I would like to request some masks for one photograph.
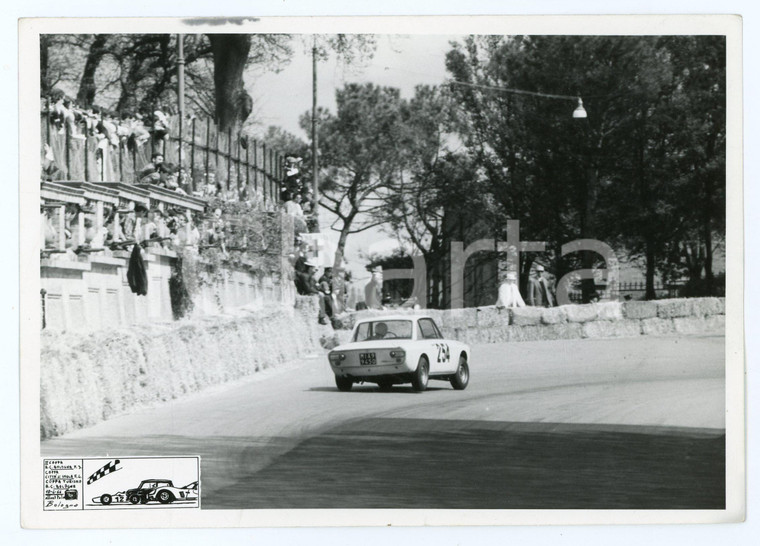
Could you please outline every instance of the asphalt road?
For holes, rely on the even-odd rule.
[[[724,337],[715,336],[556,341],[482,345],[472,347],[470,384],[466,391],[453,391],[448,383],[431,381],[428,392],[414,393],[409,386],[395,386],[391,392],[381,392],[373,385],[356,386],[349,393],[338,392],[323,354],[176,401],[165,403],[42,443],[42,456],[200,455],[202,459],[202,506],[208,508],[723,508],[725,502]]]

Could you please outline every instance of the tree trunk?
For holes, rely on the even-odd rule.
[[[40,82],[41,96],[43,97],[47,95],[51,89],[48,71],[49,55],[50,39],[49,35],[40,35]]]
[[[707,293],[705,295],[710,296],[715,295],[715,281],[712,267],[713,263],[712,232],[709,215],[705,220],[703,227],[703,235],[705,247],[705,252],[704,267]]]
[[[595,168],[591,165],[586,169],[585,188],[585,199],[582,218],[581,216],[581,239],[593,239],[594,235],[593,216],[596,204],[597,190],[597,174]],[[595,280],[592,278],[585,278],[581,279],[582,297],[583,303],[589,303],[596,294]],[[592,269],[595,261],[595,253],[588,251],[583,251],[581,259],[583,269]]]
[[[252,110],[252,100],[249,94],[245,91],[243,77],[244,72],[251,46],[251,36],[239,34],[208,34],[214,60],[214,79],[217,123],[220,131],[225,132],[231,129],[235,132],[249,116]]]
[[[161,35],[158,39],[158,51],[160,51],[160,57],[151,63],[153,67],[153,83],[146,91],[139,105],[140,111],[152,111],[156,109],[163,110],[167,105],[161,102],[161,98],[165,91],[169,88],[176,73],[176,59],[171,48],[172,36],[168,35]]]
[[[646,241],[646,248],[645,252],[646,258],[646,281],[645,300],[651,300],[656,299],[656,293],[654,288],[655,272],[656,259],[655,256],[654,242],[652,236],[648,234]]]
[[[352,216],[344,220],[337,246],[334,258],[333,267],[334,273],[342,269],[342,264],[347,240],[353,220],[353,216]]]
[[[129,68],[122,66],[122,75],[120,79],[121,85],[121,91],[117,107],[118,112],[131,111],[137,114],[137,99],[136,95],[138,82],[139,78],[140,64],[139,60],[133,60]]]
[[[347,220],[344,220],[336,250],[333,263],[333,291],[338,307],[334,310],[337,314],[343,311],[344,296],[346,288],[343,269],[343,260],[345,247],[353,218],[352,217]]]
[[[105,47],[109,36],[105,34],[97,34],[90,46],[85,65],[83,71],[76,99],[81,107],[88,108],[93,104],[96,94],[95,75],[98,67],[106,51]]]
[[[425,259],[427,264],[432,264],[430,276],[432,284],[427,292],[428,296],[428,300],[426,303],[428,307],[437,309],[441,307],[440,294],[442,281],[441,260],[439,256],[430,255],[430,258],[426,254]]]
[[[705,199],[703,207],[702,224],[703,237],[705,245],[705,260],[704,264],[707,295],[712,296],[715,289],[714,276],[712,268],[713,257],[712,238],[712,219],[715,196],[715,189],[713,177],[709,173],[705,175],[704,183]],[[712,138],[708,149],[712,152],[714,145],[714,140]]]

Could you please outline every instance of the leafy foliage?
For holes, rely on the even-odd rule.
[[[644,261],[652,297],[655,272],[671,277],[686,274],[698,277],[703,269],[711,277],[712,237],[724,228],[725,108],[725,45],[722,37],[493,36],[469,38],[452,48],[446,63],[456,83],[450,87],[458,109],[456,124],[473,162],[481,169],[489,190],[504,217],[520,219],[523,239],[548,240],[558,274],[577,267],[577,255],[562,261],[557,254],[561,244],[580,237],[601,239]],[[574,104],[555,96],[582,97],[589,119],[580,121],[569,116]],[[527,95],[510,89],[534,91]],[[686,260],[683,250],[691,248]]]
[[[383,220],[374,220],[373,215],[381,209],[397,172],[397,165],[402,155],[401,140],[403,133],[402,101],[398,89],[379,87],[372,84],[349,84],[336,92],[337,112],[333,114],[322,110],[319,124],[320,164],[323,168],[320,179],[320,204],[338,217],[333,228],[340,233],[335,260],[336,268],[341,264],[346,241],[349,235],[382,224]],[[308,130],[310,123],[310,112],[301,117],[301,126]]]

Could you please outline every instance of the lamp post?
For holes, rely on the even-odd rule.
[[[177,72],[178,86],[177,90],[179,117],[178,129],[179,137],[178,162],[180,170],[183,165],[183,131],[184,115],[185,111],[184,106],[184,96],[185,92],[184,85],[184,67],[185,63],[183,42],[184,34],[177,34]]]
[[[582,157],[584,204],[580,219],[581,239],[594,239],[593,216],[597,194],[597,175],[591,160],[591,148],[588,143],[589,138],[588,122],[582,122],[581,129],[582,134],[579,140],[583,148]],[[589,303],[597,295],[595,282],[593,278],[583,278],[581,280],[582,303]],[[587,250],[581,252],[582,269],[589,270],[593,269],[594,260],[593,253]],[[583,114],[572,113],[575,119],[583,120],[587,117],[584,109]],[[579,97],[579,109],[582,109],[582,102]]]
[[[318,53],[316,35],[314,35],[312,46],[312,67],[313,71],[312,86],[312,114],[311,118],[312,154],[312,173],[313,195],[313,203],[312,212],[314,225],[313,229],[319,233],[319,191],[318,182],[319,178],[318,171],[319,167],[318,154],[317,108],[317,61]]]

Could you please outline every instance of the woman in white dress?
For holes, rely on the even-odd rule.
[[[507,274],[506,281],[499,286],[498,297],[496,304],[497,309],[498,308],[525,307],[525,303],[519,291],[517,279],[517,273],[514,271],[508,271]]]

